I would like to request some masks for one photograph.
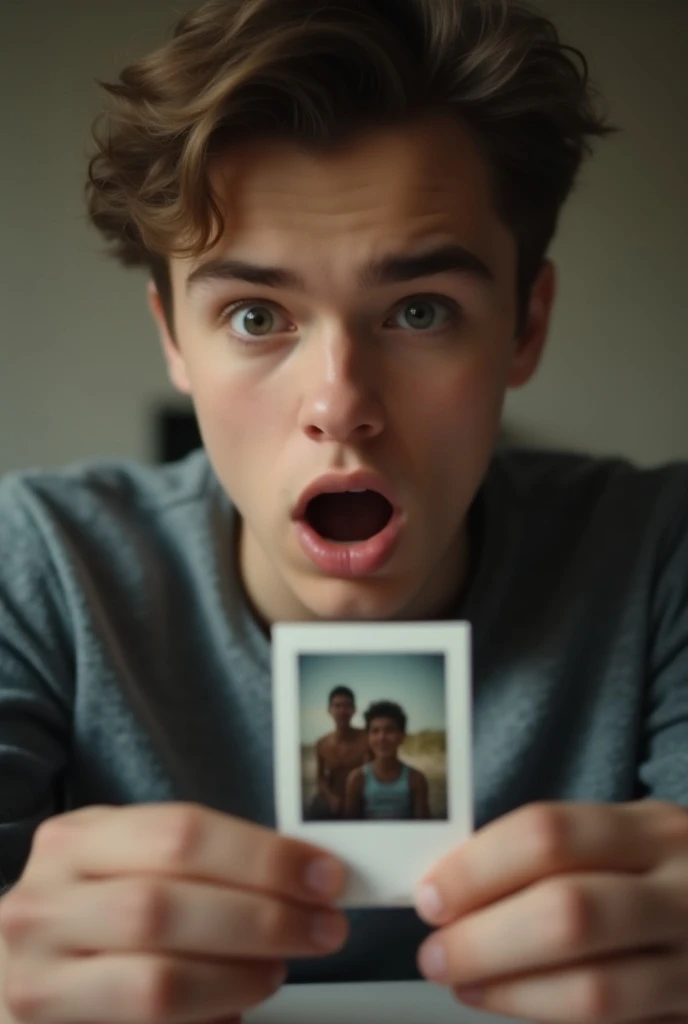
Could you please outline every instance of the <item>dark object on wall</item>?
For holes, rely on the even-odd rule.
[[[155,414],[155,451],[154,456],[157,463],[167,463],[179,460],[192,451],[202,446],[202,440],[194,412],[174,408],[164,407]]]

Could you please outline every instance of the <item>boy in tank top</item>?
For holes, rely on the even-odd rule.
[[[399,704],[385,700],[370,705],[364,716],[369,746],[373,760],[352,771],[347,781],[345,817],[352,819],[379,819],[396,820],[429,818],[428,783],[425,775],[398,758],[398,751],[406,736],[407,715]]]

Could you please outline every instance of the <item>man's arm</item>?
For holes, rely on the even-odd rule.
[[[652,572],[647,591],[648,618],[645,698],[636,797],[625,803],[542,802],[522,807],[482,827],[440,861],[419,884],[418,909],[422,919],[438,928],[419,950],[420,973],[451,987],[458,998],[487,1012],[525,1020],[559,1020],[561,1024],[600,1016],[626,1024],[636,1020],[688,1019],[688,917],[685,912],[688,883],[688,513],[688,468],[670,469],[671,479],[657,507],[663,529],[653,544]],[[530,927],[539,916],[550,921],[546,930]],[[505,935],[518,937],[501,945]],[[582,908],[586,924],[580,928]]]
[[[62,581],[44,536],[44,511],[35,493],[18,473],[0,479],[0,532],[2,555],[0,562],[0,896],[21,877],[30,852],[33,835],[41,822],[61,811],[57,781],[68,760],[73,726],[70,701],[74,689],[71,626]]]
[[[21,876],[30,853],[34,833],[43,820],[60,812],[54,783],[67,761],[71,725],[67,699],[72,683],[65,605],[61,583],[39,525],[40,511],[34,494],[18,474],[9,474],[0,480],[0,536],[2,540],[2,558],[0,562],[0,905]],[[17,1024],[6,1003],[6,975],[9,953],[4,938],[0,933],[0,1024]]]
[[[671,801],[688,808],[688,654],[688,469],[675,475],[664,497],[665,518],[668,523],[657,549],[655,559],[655,576],[648,634],[650,640],[647,663],[648,680],[638,774],[638,797],[647,797]]]
[[[364,777],[361,769],[356,769],[348,776],[346,788],[344,817],[348,819],[362,819],[363,815],[363,799]]]
[[[412,769],[411,773],[410,786],[412,795],[413,811],[413,815],[414,819],[430,819],[428,791],[428,784],[426,776],[416,769]]]

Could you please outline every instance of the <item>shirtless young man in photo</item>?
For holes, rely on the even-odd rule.
[[[356,710],[355,697],[351,689],[344,686],[337,686],[329,694],[328,709],[336,728],[316,742],[318,790],[308,816],[311,820],[334,818],[342,818],[347,780],[350,773],[371,758],[366,730],[354,727],[350,724]]]

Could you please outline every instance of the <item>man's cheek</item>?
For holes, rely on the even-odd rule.
[[[256,402],[242,390],[232,389],[207,394],[197,406],[198,415],[204,419],[207,431],[235,451],[252,442],[264,428],[265,413],[261,418]]]

